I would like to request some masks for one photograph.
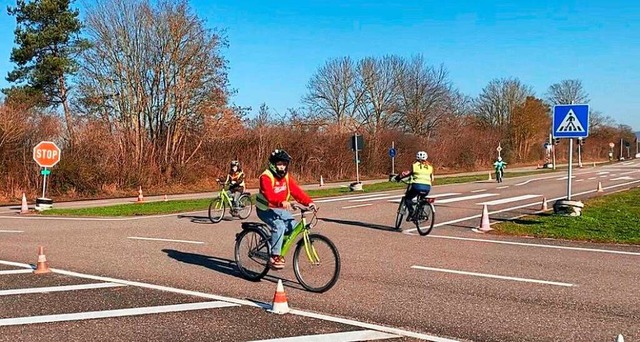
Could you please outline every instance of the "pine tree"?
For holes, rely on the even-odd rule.
[[[29,98],[36,105],[43,107],[56,107],[62,104],[68,132],[71,143],[75,141],[72,118],[69,103],[69,86],[68,77],[73,75],[79,67],[75,59],[77,55],[89,46],[88,41],[79,37],[82,27],[82,23],[78,18],[79,12],[70,8],[72,0],[34,0],[27,2],[23,0],[17,0],[16,7],[8,7],[8,14],[16,17],[15,41],[16,45],[12,50],[10,60],[16,64],[16,68],[8,74],[6,79],[15,85],[2,91],[10,98],[14,97]]]

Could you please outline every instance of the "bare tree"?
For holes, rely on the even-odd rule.
[[[533,96],[533,91],[531,87],[523,84],[518,78],[504,78],[491,80],[476,100],[474,105],[475,109],[475,115],[484,123],[489,126],[499,130],[504,133],[508,130],[512,115],[517,106],[522,105],[528,96]]]
[[[219,51],[228,44],[222,32],[207,30],[203,21],[193,14],[185,0],[166,0],[155,3],[148,0],[116,0],[107,2],[100,2],[89,9],[86,22],[88,36],[94,46],[85,53],[80,85],[80,90],[84,103],[89,103],[90,114],[101,118],[112,125],[115,133],[121,136],[121,148],[141,166],[146,159],[155,161],[168,178],[176,166],[180,167],[188,163],[201,146],[207,126],[215,125],[233,115],[226,106],[228,96],[227,63]]]
[[[371,134],[375,134],[381,130],[393,127],[397,124],[398,102],[398,76],[402,68],[402,59],[396,56],[386,56],[381,59],[370,58],[366,58],[360,61],[357,68],[359,84],[355,86],[363,91],[364,96],[363,104],[358,107],[358,121],[362,123]]]
[[[570,79],[568,80],[563,80],[550,86],[547,93],[547,100],[551,105],[564,104],[571,104],[575,103],[582,104],[589,102],[589,96],[584,89],[581,81],[577,79]]]
[[[341,132],[353,116],[362,101],[363,93],[356,88],[356,77],[355,66],[352,60],[348,57],[332,59],[328,61],[320,68],[316,72],[312,77],[307,86],[308,94],[304,96],[303,102],[309,106],[312,113],[323,119],[328,120],[337,124]]]
[[[430,137],[433,132],[441,123],[446,116],[456,114],[459,97],[448,78],[448,71],[441,64],[438,68],[427,66],[422,56],[412,57],[409,62],[403,62],[401,70],[398,74],[398,93],[400,125],[404,126],[408,131],[414,134]]]

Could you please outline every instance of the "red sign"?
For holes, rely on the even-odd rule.
[[[53,142],[47,141],[42,141],[35,146],[33,150],[33,158],[40,167],[52,167],[57,164],[60,160],[61,155],[61,151],[59,147]]]

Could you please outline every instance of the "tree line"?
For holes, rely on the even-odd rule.
[[[259,176],[272,149],[285,147],[294,158],[293,170],[303,181],[354,179],[354,156],[347,143],[354,132],[365,136],[365,147],[360,156],[360,171],[366,178],[389,174],[391,166],[387,151],[393,141],[398,150],[397,167],[407,167],[417,150],[427,150],[438,173],[488,167],[496,155],[495,149],[500,143],[503,155],[511,164],[543,162],[543,145],[550,132],[550,109],[554,104],[589,103],[589,97],[580,80],[560,80],[540,96],[516,77],[491,80],[475,98],[458,90],[444,65],[431,65],[423,55],[408,57],[393,55],[354,60],[348,56],[329,59],[310,76],[306,93],[297,106],[278,116],[264,103],[252,117],[250,108],[231,103],[235,91],[228,82],[229,62],[223,54],[229,42],[223,29],[211,28],[189,6],[186,0],[100,0],[86,7],[82,23],[70,0],[19,0],[7,12],[16,17],[15,44],[10,57],[16,67],[6,75],[11,86],[3,89],[4,97],[0,105],[0,165],[4,182],[0,182],[0,193],[5,202],[20,198],[23,191],[35,196],[41,183],[37,165],[31,160],[31,150],[39,140],[54,140],[63,150],[61,162],[53,169],[51,191],[57,196],[72,198],[131,194],[138,186],[155,191],[212,190],[214,179],[224,173],[230,160],[239,158],[250,179]],[[592,108],[588,141],[584,148],[584,160],[607,159],[609,141],[632,140],[631,127],[616,124],[613,120]]]

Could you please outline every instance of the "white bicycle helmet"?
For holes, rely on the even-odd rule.
[[[426,161],[428,158],[428,154],[424,151],[418,151],[416,155],[416,159],[420,161]]]

